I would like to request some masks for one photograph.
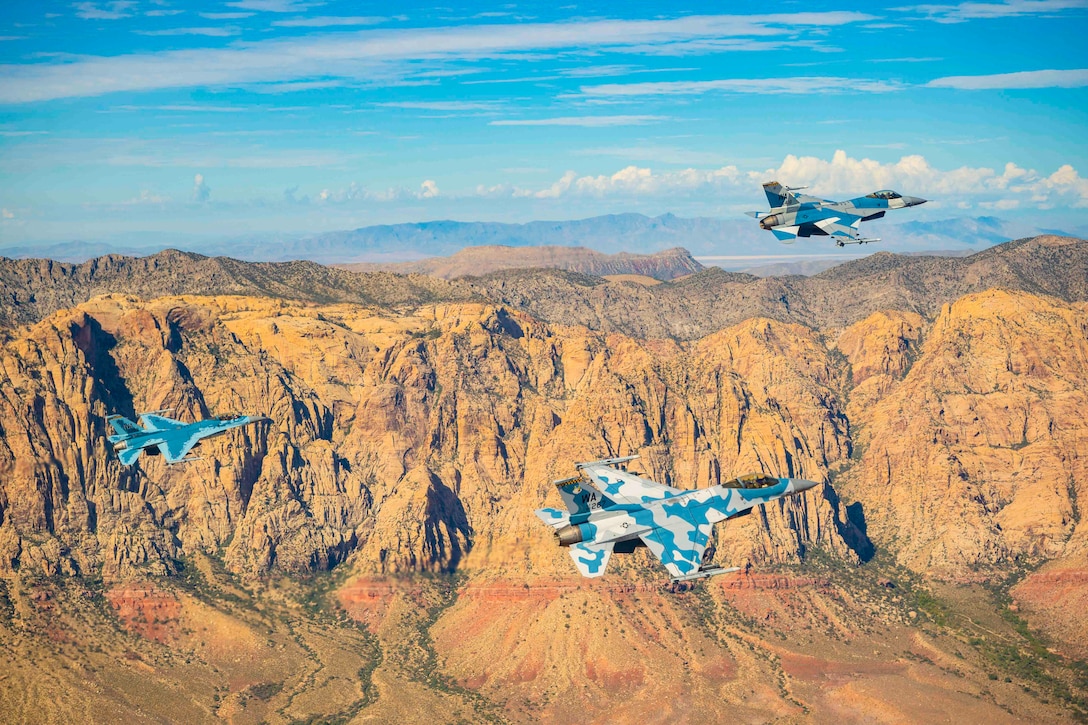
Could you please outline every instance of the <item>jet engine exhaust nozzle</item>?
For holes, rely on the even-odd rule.
[[[780,219],[779,215],[769,215],[759,219],[759,224],[762,229],[767,230],[780,225]]]
[[[557,538],[561,547],[568,547],[574,544],[581,543],[584,539],[584,532],[582,526],[568,525],[554,532]]]

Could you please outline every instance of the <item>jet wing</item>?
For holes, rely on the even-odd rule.
[[[144,429],[150,431],[162,431],[171,430],[183,427],[186,423],[163,416],[151,413],[145,413],[140,416],[140,422]]]
[[[182,461],[203,436],[198,433],[190,433],[183,430],[168,433],[163,437],[164,441],[157,446],[164,457],[167,463],[176,463]]]
[[[643,534],[641,538],[650,550],[662,563],[675,579],[695,572],[700,568],[705,551],[710,541],[712,526],[707,523],[694,524],[685,519],[670,521],[669,525],[656,528],[647,534]]]
[[[595,578],[601,576],[604,572],[613,550],[614,542],[609,542],[601,544],[583,542],[569,546],[569,553],[575,564],[583,576],[589,578]]]
[[[829,236],[842,238],[853,241],[858,239],[861,217],[854,216],[846,214],[838,214],[812,223]]]
[[[672,497],[683,492],[678,489],[660,484],[653,481],[610,466],[589,464],[581,467],[587,484],[615,503],[622,504],[640,504]]]

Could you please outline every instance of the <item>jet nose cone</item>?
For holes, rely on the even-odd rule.
[[[792,483],[795,492],[803,492],[820,485],[816,482],[803,479],[798,479],[790,479]]]
[[[927,200],[922,198],[916,197],[908,196],[904,197],[905,205],[908,207],[919,205],[927,202]]]

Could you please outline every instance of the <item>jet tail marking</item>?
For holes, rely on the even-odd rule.
[[[616,504],[608,497],[591,486],[587,485],[581,477],[577,477],[557,486],[562,499],[570,514],[587,514],[593,510],[612,507]]]
[[[145,432],[132,421],[121,415],[112,415],[107,418],[107,422],[112,426],[118,435],[109,437],[110,442],[115,442],[122,437],[138,434]]]

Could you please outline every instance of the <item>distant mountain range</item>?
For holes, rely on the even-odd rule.
[[[149,233],[146,243],[93,241],[76,241],[46,245],[28,244],[0,247],[0,255],[15,258],[48,258],[60,261],[80,262],[107,254],[145,256],[173,247],[210,256],[228,256],[248,261],[270,262],[303,259],[325,264],[388,263],[451,255],[470,246],[500,245],[510,247],[551,246],[579,246],[606,253],[629,252],[650,253],[683,246],[694,255],[792,255],[814,251],[832,253],[837,249],[826,240],[803,241],[790,247],[762,232],[750,219],[684,218],[669,214],[653,217],[630,213],[566,221],[536,221],[523,224],[447,221],[374,226],[308,235],[262,234],[220,239],[195,238],[189,243],[179,243],[175,235],[161,242]],[[1085,237],[1088,229],[1052,230],[993,217],[963,217],[934,222],[874,223],[873,231],[885,240],[879,247],[887,251],[912,252],[937,249],[946,250],[981,249],[1007,240],[1045,233],[1062,233]],[[739,269],[753,265],[743,261],[728,266]]]
[[[675,248],[648,255],[626,253],[606,254],[582,247],[546,246],[522,247],[489,245],[465,248],[448,257],[433,257],[417,261],[386,264],[362,263],[336,265],[346,270],[359,272],[388,271],[403,274],[420,274],[447,279],[482,275],[507,269],[552,268],[599,276],[634,275],[666,281],[697,272],[705,268],[684,248]]]
[[[394,308],[436,302],[490,301],[551,322],[644,337],[690,340],[754,316],[821,327],[847,326],[878,310],[890,308],[930,315],[962,295],[995,287],[1053,296],[1072,302],[1088,301],[1088,241],[1066,237],[1044,236],[997,245],[969,256],[943,257],[880,253],[842,264],[812,277],[758,277],[712,267],[651,287],[563,269],[506,269],[479,276],[447,280],[421,274],[402,275],[384,271],[360,273],[304,261],[277,263],[249,263],[223,257],[212,258],[172,250],[141,258],[106,256],[77,265],[46,260],[0,260],[0,298],[9,302],[0,307],[0,327],[27,323],[105,293],[133,294],[147,299],[167,295],[249,295],[323,303],[341,302]]]

